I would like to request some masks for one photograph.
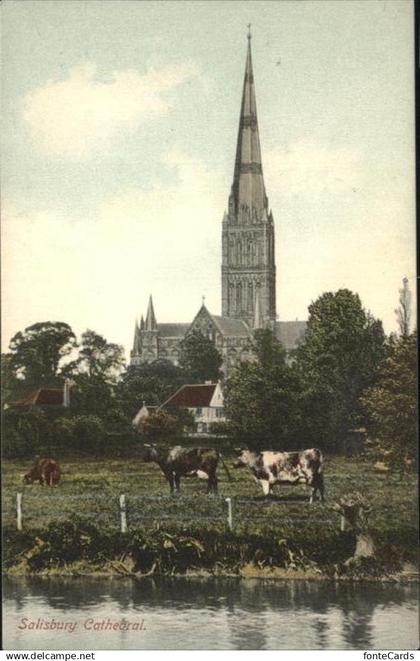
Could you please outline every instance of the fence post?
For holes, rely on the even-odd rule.
[[[121,533],[123,533],[127,532],[127,522],[126,503],[125,496],[126,495],[122,494],[119,501],[120,507],[121,529]]]
[[[229,530],[232,530],[233,528],[232,506],[232,501],[230,497],[228,497],[224,500],[226,500],[228,507],[228,512],[227,521]]]
[[[17,519],[17,530],[21,531],[23,529],[22,522],[22,493],[18,492],[17,495],[16,503]]]

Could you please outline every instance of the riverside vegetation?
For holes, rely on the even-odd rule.
[[[144,463],[137,457],[115,459],[73,457],[63,462],[64,474],[59,487],[51,489],[22,484],[22,476],[28,467],[27,462],[20,460],[3,462],[3,484],[4,568],[11,572],[112,573],[139,575],[157,573],[169,574],[191,572],[276,575],[285,573],[293,575],[375,577],[396,575],[406,563],[416,563],[417,532],[416,479],[413,472],[402,474],[376,471],[372,462],[362,458],[327,457],[325,462],[326,502],[309,505],[305,486],[277,487],[273,498],[266,501],[261,497],[259,487],[247,472],[231,468],[232,455],[224,457],[234,477],[231,482],[219,465],[219,497],[210,497],[205,494],[205,482],[195,479],[183,479],[180,496],[169,497],[167,484],[157,465]],[[342,495],[356,490],[361,492],[371,505],[369,526],[375,541],[376,557],[363,559],[350,567],[344,563],[356,547],[354,536],[350,531],[340,532],[339,516],[332,506]],[[119,494],[126,494],[128,531],[120,533]],[[16,530],[16,494],[23,492],[23,531]],[[233,500],[233,530],[228,529],[225,497]]]

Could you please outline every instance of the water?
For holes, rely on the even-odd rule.
[[[418,602],[417,585],[366,583],[362,584],[298,581],[276,581],[252,579],[145,578],[137,581],[127,578],[79,578],[5,577],[4,582],[4,645],[6,649],[283,649],[410,649],[418,647]],[[68,628],[52,631],[38,628],[54,622]],[[131,626],[124,628],[119,627],[123,620]],[[109,630],[115,623],[118,628]]]

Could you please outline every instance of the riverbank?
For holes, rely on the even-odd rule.
[[[295,530],[293,534],[279,526],[274,529],[262,529],[258,533],[245,530],[229,531],[223,528],[198,529],[191,526],[161,526],[124,533],[106,533],[79,516],[66,521],[51,522],[47,529],[28,532],[4,529],[4,572],[15,575],[74,576],[129,576],[136,578],[161,575],[232,576],[247,578],[282,578],[325,580],[384,580],[408,582],[418,580],[416,560],[416,533],[399,528],[387,534],[375,532],[375,556],[351,560],[355,547],[355,539],[353,533],[322,529],[316,533],[308,527]]]

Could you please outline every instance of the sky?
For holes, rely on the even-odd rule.
[[[306,319],[308,305],[324,292],[346,287],[359,294],[364,307],[383,321],[386,332],[395,331],[399,288],[405,275],[415,293],[414,101],[413,6],[411,0],[220,1],[154,1],[4,0],[2,7],[3,70],[2,213],[2,348],[6,351],[11,337],[36,321],[66,321],[79,336],[88,327],[130,350],[135,319],[146,312],[148,297],[152,293],[158,322],[191,322],[204,297],[210,312],[221,314],[221,224],[232,181],[245,61],[247,24],[252,23],[252,49],[265,185],[275,222],[277,278],[277,312],[280,320]]]

